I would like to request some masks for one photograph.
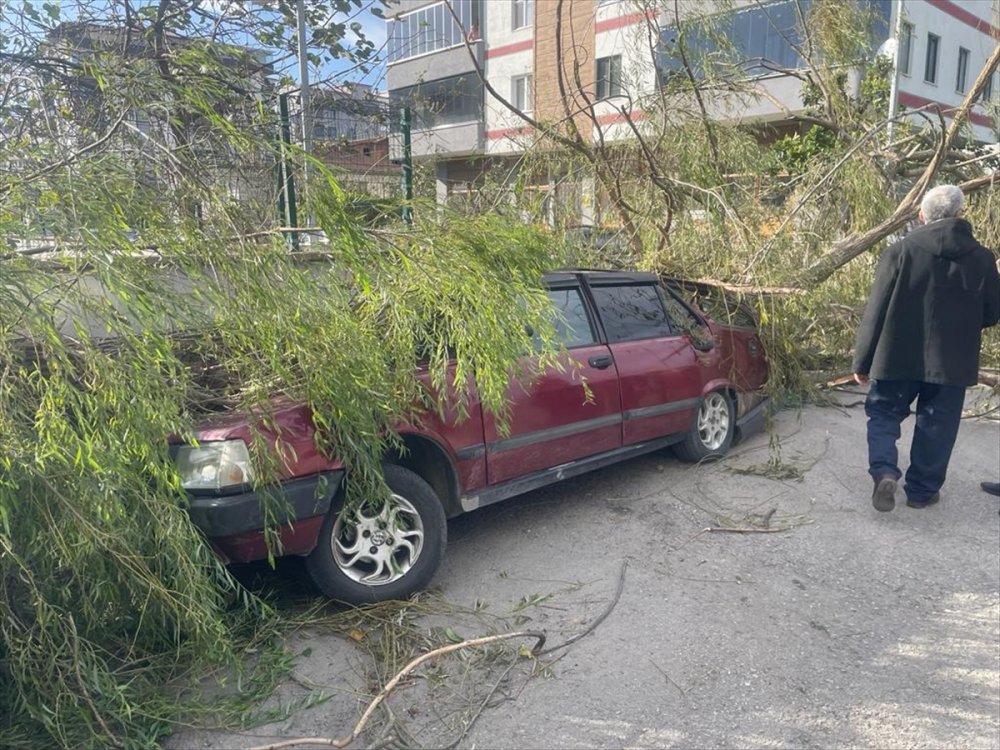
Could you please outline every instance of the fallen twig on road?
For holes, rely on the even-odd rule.
[[[698,534],[709,532],[748,533],[776,533],[791,530],[791,527],[768,528],[750,527],[707,527]]]
[[[605,610],[582,631],[561,644],[558,644],[536,654],[540,656],[551,653],[564,648],[578,641],[596,629],[607,617],[616,606],[621,596],[624,587],[625,575],[627,568],[627,561],[623,559],[615,593]]]
[[[546,634],[534,631],[518,631],[462,641],[435,649],[412,660],[389,681],[370,703],[348,736],[340,739],[315,737],[309,738],[295,738],[250,748],[250,750],[279,750],[296,746],[311,745],[339,748],[347,747],[358,738],[377,708],[392,692],[402,679],[424,663],[440,656],[463,649],[483,646],[515,638],[535,638],[537,642],[531,651],[532,656],[537,656],[544,652],[539,651],[546,641]]]

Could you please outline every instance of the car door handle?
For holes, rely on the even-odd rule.
[[[588,360],[588,364],[597,369],[605,369],[609,367],[613,364],[614,360],[611,355],[596,355],[590,357]]]

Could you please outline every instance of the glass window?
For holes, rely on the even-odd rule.
[[[596,91],[597,99],[605,99],[621,95],[621,55],[616,55],[597,59],[597,72]]]
[[[529,26],[533,23],[533,10],[534,0],[511,0],[512,4],[512,29],[518,29]]]
[[[447,27],[450,14],[445,9],[444,4],[439,4],[434,7],[433,12],[434,18],[431,31],[432,47],[434,49],[442,48],[444,44],[443,32]]]
[[[566,348],[570,348],[589,345],[596,343],[596,338],[579,288],[549,290],[548,294],[556,313],[555,327],[560,340]]]
[[[443,49],[452,46],[461,42],[461,38],[458,32],[457,25],[449,10],[442,5],[443,14],[443,18],[441,30],[441,42]]]
[[[511,79],[511,103],[518,111],[525,112],[531,111],[532,107],[532,75],[527,75],[516,76]]]
[[[394,20],[389,20],[387,23],[387,58],[388,62],[394,62],[398,56],[398,52],[396,44],[396,29],[398,22]]]
[[[417,46],[420,26],[419,23],[419,13],[412,13],[407,19],[408,25],[405,56],[412,56],[417,54]]]
[[[426,17],[426,12],[421,11],[414,14],[417,19],[417,33],[415,39],[415,44],[414,53],[419,55],[427,51],[426,41],[428,28]]]
[[[988,76],[980,96],[981,100],[987,102],[993,99],[993,81],[995,74]]]
[[[958,57],[958,64],[956,76],[956,91],[959,93],[964,93],[966,88],[969,57],[970,53],[968,49],[960,47]]]
[[[911,70],[912,42],[914,35],[914,25],[904,21],[901,26],[901,32],[898,51],[900,72],[905,75],[910,75]]]
[[[777,68],[800,68],[804,64],[795,47],[803,42],[802,18],[808,15],[811,5],[810,0],[782,0],[720,14],[707,19],[703,18],[685,22],[680,36],[676,28],[669,27],[661,31],[657,60],[661,83],[667,82],[682,69],[678,47],[682,44],[695,75],[702,78],[705,74],[705,66],[719,63],[740,66],[750,75],[763,75]],[[719,39],[728,39],[732,46],[720,45]]]
[[[936,83],[937,79],[938,53],[939,51],[940,37],[934,34],[928,33],[927,38],[927,44],[925,64],[925,72],[924,81],[931,83]]]
[[[598,286],[593,288],[594,297],[603,320],[609,343],[670,336],[673,332],[657,289],[656,285],[632,285],[628,286]]]
[[[413,111],[413,128],[418,129],[426,129],[438,126],[478,120],[482,118],[483,86],[475,74],[464,75],[424,82],[414,86],[390,90],[390,100],[395,107],[410,106]],[[398,122],[394,117],[393,126],[398,128]]]

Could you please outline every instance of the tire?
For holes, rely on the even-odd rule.
[[[442,505],[433,489],[416,473],[397,465],[385,465],[384,470],[385,480],[393,495],[390,505],[376,510],[364,504],[342,517],[344,493],[340,493],[323,524],[316,547],[304,560],[310,576],[321,591],[330,598],[356,605],[405,598],[425,587],[430,581],[442,561],[447,538],[447,525]],[[397,533],[393,533],[388,525],[395,525]],[[367,546],[360,540],[373,540]]]
[[[730,398],[723,391],[713,391],[703,398],[696,414],[694,425],[683,441],[674,446],[675,453],[682,461],[694,463],[723,457],[727,453],[733,442],[735,431],[735,408]]]

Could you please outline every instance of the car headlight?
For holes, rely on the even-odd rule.
[[[203,442],[197,445],[182,445],[173,447],[172,454],[184,489],[194,491],[223,491],[238,488],[253,483],[254,476],[247,445],[241,440]]]

